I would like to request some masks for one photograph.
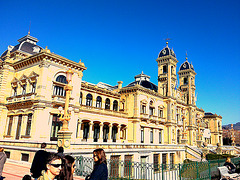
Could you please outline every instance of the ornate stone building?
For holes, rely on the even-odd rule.
[[[100,147],[105,148],[108,159],[127,160],[154,163],[180,163],[186,158],[200,158],[201,152],[199,148],[204,141],[215,147],[217,143],[222,144],[221,116],[206,114],[203,109],[199,109],[196,105],[195,90],[196,90],[195,81],[196,72],[187,59],[182,63],[178,73],[176,69],[178,61],[173,50],[166,45],[160,52],[156,60],[158,65],[158,86],[152,83],[149,76],[142,73],[135,76],[135,81],[122,88],[121,80],[115,87],[101,82],[94,84],[82,81],[82,77],[86,68],[82,62],[77,63],[54,53],[37,45],[38,40],[28,34],[19,40],[17,46],[11,46],[0,56],[0,124],[0,145],[4,147],[9,157],[18,160],[31,161],[36,150],[41,142],[46,142],[49,151],[55,151],[57,147],[57,134],[62,124],[59,118],[59,106],[64,107],[66,78],[65,72],[71,67],[73,73],[72,82],[73,88],[71,95],[69,112],[71,112],[71,118],[69,122],[69,128],[72,132],[71,139],[71,148],[65,151],[75,154],[84,154],[89,157],[94,149]],[[179,84],[177,78],[177,73],[179,77]]]

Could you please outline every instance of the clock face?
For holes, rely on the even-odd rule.
[[[166,53],[166,50],[165,49],[162,51],[163,55],[167,54]]]

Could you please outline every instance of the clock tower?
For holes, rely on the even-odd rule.
[[[158,65],[158,93],[166,97],[174,97],[174,89],[176,85],[177,78],[176,73],[176,65],[178,61],[177,62],[176,56],[173,50],[168,47],[168,42],[166,42],[166,47],[161,50],[156,61],[157,61]]]
[[[180,90],[181,90],[183,94],[183,98],[185,103],[191,105],[196,105],[195,92],[196,88],[195,83],[195,78],[196,72],[195,72],[192,64],[188,62],[188,59],[187,56],[185,62],[181,65],[178,73],[179,75],[180,86]]]

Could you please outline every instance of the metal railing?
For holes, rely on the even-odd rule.
[[[179,164],[155,164],[134,162],[130,161],[108,160],[107,162],[109,179],[136,180],[204,180],[211,179],[211,177],[218,177],[219,173],[217,167],[224,165],[225,159],[217,160],[199,162],[195,162]],[[80,156],[76,156],[76,166],[75,173],[80,176],[86,176],[92,173],[94,163],[93,158],[91,158]],[[232,161],[234,163],[240,161],[240,158],[233,158]]]

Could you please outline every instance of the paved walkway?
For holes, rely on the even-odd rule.
[[[2,176],[7,177],[3,180],[21,180],[24,175],[29,174],[30,176],[30,170],[31,164],[26,162],[16,161],[10,160],[8,159],[4,166],[4,167],[3,171]],[[74,180],[84,180],[84,179],[78,176],[74,176]]]

